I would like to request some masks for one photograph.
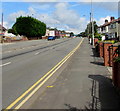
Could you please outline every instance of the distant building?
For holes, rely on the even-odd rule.
[[[61,31],[61,36],[62,38],[66,37],[66,33],[63,29],[63,31]]]
[[[45,37],[52,36],[57,37],[55,38],[59,38],[65,36],[65,32],[57,29],[55,28],[47,28],[46,31]]]
[[[4,34],[7,30],[6,28],[1,25],[0,26],[0,42],[2,43],[3,42],[3,38]]]
[[[70,32],[66,32],[66,37],[70,37]]]
[[[0,26],[0,34],[3,33],[4,33],[8,30],[6,28],[1,25]]]

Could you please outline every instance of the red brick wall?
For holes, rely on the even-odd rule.
[[[112,63],[113,61],[114,56],[119,56],[117,55],[119,54],[116,55],[115,52],[118,47],[116,46],[110,46],[109,49],[109,66],[112,66],[114,64]]]
[[[42,39],[48,39],[47,35],[46,37],[42,37]]]
[[[109,46],[113,45],[111,44],[113,43],[104,43],[103,46],[103,52],[104,62],[104,66],[109,66]]]
[[[103,57],[103,42],[101,42],[100,41],[99,46],[100,57]]]
[[[98,38],[95,38],[94,41],[94,45],[98,42]]]

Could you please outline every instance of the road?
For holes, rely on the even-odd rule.
[[[75,52],[73,56],[67,61],[66,66],[60,73],[53,82],[51,82],[53,76],[57,75],[59,71],[53,75],[51,79],[46,86],[44,84],[44,88],[45,86],[47,88],[41,94],[42,88],[41,88],[21,107],[19,108],[24,109],[32,109],[36,110],[37,109],[41,109],[40,111],[43,109],[48,109],[46,110],[55,109],[53,110],[58,109],[57,110],[61,109],[66,111],[116,111],[120,110],[120,101],[119,103],[120,98],[115,89],[109,77],[110,73],[108,72],[107,68],[102,65],[103,63],[103,59],[97,56],[94,49],[88,42],[87,38],[85,38]],[[61,67],[62,69],[65,65],[65,64]],[[25,99],[21,102],[23,104]]]
[[[2,66],[2,102],[3,108],[5,108],[10,104],[17,98],[22,94],[31,86],[45,74],[59,62],[71,51],[78,45],[81,40],[81,38],[75,38],[71,39],[61,39],[53,41],[44,41],[46,40],[40,41],[33,41],[24,43],[22,42],[17,44],[17,43],[12,44],[8,45],[3,45],[2,56],[2,65],[0,65],[1,68]]]

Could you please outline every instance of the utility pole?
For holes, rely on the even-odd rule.
[[[94,47],[94,25],[93,12],[93,4],[92,0],[91,1],[91,14],[92,26],[92,44]]]
[[[1,24],[1,43],[3,43],[3,34],[2,36],[3,32],[3,13],[2,11],[2,15]]]
[[[92,24],[91,19],[91,11],[90,13],[90,19],[89,30],[89,34],[92,35],[92,25],[91,22]]]

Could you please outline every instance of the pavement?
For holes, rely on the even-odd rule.
[[[108,70],[110,75],[109,78],[112,79],[112,67],[107,67]]]
[[[107,68],[103,66],[103,61],[101,58],[97,57],[94,51],[94,49],[88,42],[87,38],[86,37],[80,47],[71,58],[67,65],[57,78],[56,81],[49,83],[49,87],[46,87],[46,89],[43,93],[38,95],[37,99],[29,106],[29,109],[67,109],[71,111],[79,111],[82,109],[87,111],[95,109],[100,111],[107,110],[115,111],[120,109],[120,99],[116,92],[115,88],[112,84],[110,77],[109,79],[110,73]]]

